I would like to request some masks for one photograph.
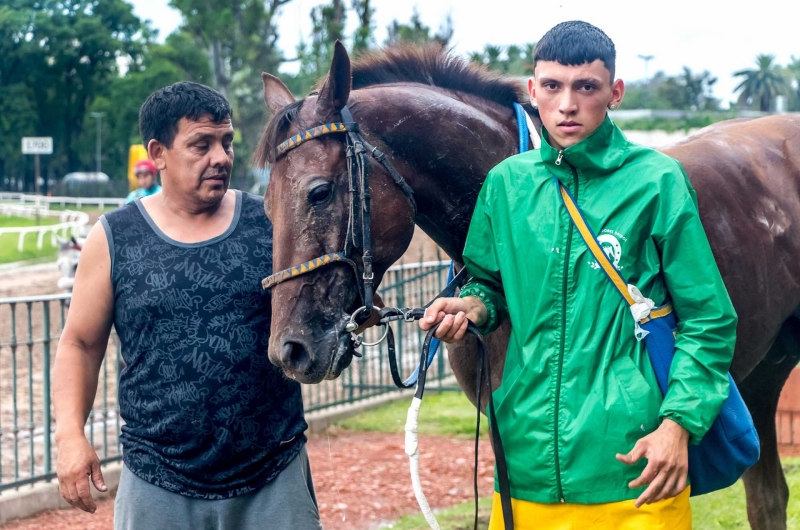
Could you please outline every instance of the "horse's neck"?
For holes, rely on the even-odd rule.
[[[389,87],[395,91],[391,98],[392,106],[385,105],[390,93],[374,99],[381,105],[374,114],[370,127],[390,150],[392,160],[413,188],[418,207],[416,222],[441,248],[453,258],[460,261],[469,225],[480,188],[489,170],[507,157],[516,154],[518,145],[517,126],[514,109],[473,96],[460,94],[458,100],[445,90],[415,87],[413,94],[398,94],[399,87]]]

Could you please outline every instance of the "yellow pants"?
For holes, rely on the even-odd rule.
[[[675,497],[637,508],[634,507],[635,500],[590,505],[576,504],[544,504],[512,499],[515,530],[691,530],[692,524],[690,501],[690,491],[688,487],[685,491]],[[489,530],[505,530],[499,493],[495,493],[493,501]]]

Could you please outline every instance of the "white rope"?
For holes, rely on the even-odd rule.
[[[635,285],[629,284],[628,287],[628,291],[635,303],[630,306],[630,309],[636,324],[634,333],[637,341],[641,341],[649,332],[640,327],[640,321],[649,316],[651,311],[655,306],[654,301],[648,298],[645,298]]]
[[[409,458],[412,487],[416,498],[422,513],[432,530],[440,530],[440,527],[422,490],[419,472],[418,420],[421,403],[421,399],[414,397],[408,410],[407,419],[405,426],[405,451]]]

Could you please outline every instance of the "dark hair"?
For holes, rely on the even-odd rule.
[[[614,81],[616,52],[613,41],[601,30],[595,26],[582,21],[567,21],[559,24],[549,30],[538,42],[535,47],[534,58],[534,69],[537,61],[554,61],[567,66],[580,65],[600,59],[611,73],[611,80]]]
[[[190,82],[178,82],[158,90],[149,96],[140,109],[139,114],[139,129],[145,148],[153,138],[170,149],[177,133],[179,121],[184,118],[194,121],[205,115],[210,116],[213,121],[217,123],[231,117],[232,111],[229,103],[220,93],[209,87],[198,83]]]

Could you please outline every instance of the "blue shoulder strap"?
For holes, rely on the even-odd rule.
[[[520,103],[514,102],[514,106],[518,127],[519,153],[527,152],[530,136],[527,123],[527,117],[526,112]]]

